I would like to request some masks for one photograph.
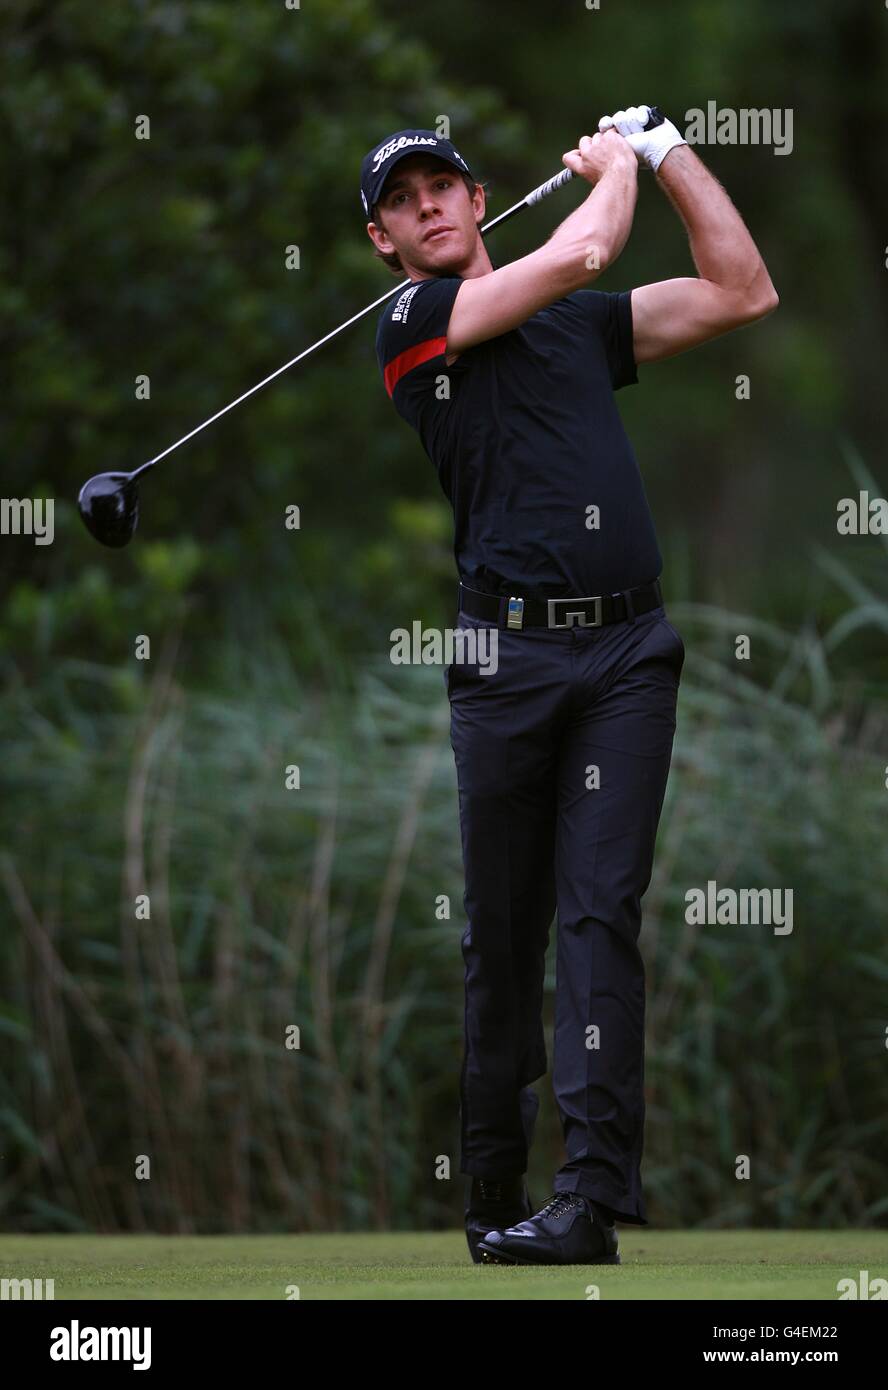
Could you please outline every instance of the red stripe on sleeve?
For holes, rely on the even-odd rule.
[[[405,350],[393,359],[384,370],[384,381],[387,392],[391,398],[394,388],[401,377],[418,365],[444,353],[446,346],[446,336],[430,339]]]

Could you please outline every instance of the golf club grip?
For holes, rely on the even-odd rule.
[[[527,195],[524,201],[527,206],[533,206],[547,196],[563,186],[574,177],[572,170],[566,168],[545,182]]]

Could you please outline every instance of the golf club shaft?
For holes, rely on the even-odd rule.
[[[225,414],[353,324],[383,304],[395,294],[409,287],[413,283],[409,278],[375,300],[360,311],[235,399],[156,456],[134,471],[132,477],[137,477]],[[521,211],[537,203],[554,191],[564,186],[573,176],[572,171],[566,168],[535,189],[524,198],[481,228],[481,234],[484,235]]]

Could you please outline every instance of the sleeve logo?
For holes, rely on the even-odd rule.
[[[416,293],[420,286],[417,284],[404,292],[397,301],[391,317],[391,322],[406,322],[408,315],[411,302],[413,297]]]

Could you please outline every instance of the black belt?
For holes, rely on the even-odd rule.
[[[664,603],[659,578],[652,582],[616,593],[576,598],[561,598],[542,600],[526,599],[520,596],[501,596],[471,589],[459,582],[459,610],[471,616],[495,622],[500,627],[516,630],[529,626],[540,626],[552,628],[595,627],[630,620]]]

